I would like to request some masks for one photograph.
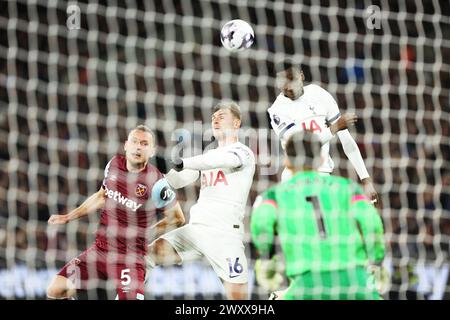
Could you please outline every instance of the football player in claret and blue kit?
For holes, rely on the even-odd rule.
[[[109,282],[116,290],[115,300],[130,299],[144,300],[145,259],[148,243],[165,232],[184,224],[184,215],[176,199],[176,195],[159,170],[147,162],[155,153],[156,146],[153,132],[145,126],[141,125],[130,131],[124,147],[125,155],[116,155],[106,165],[102,187],[77,208],[64,215],[52,215],[49,219],[48,224],[63,224],[102,209],[99,225],[96,235],[95,243],[77,257],[67,263],[52,280],[47,290],[47,296],[51,299],[72,299],[78,290],[89,290],[99,286],[103,282]],[[158,213],[163,213],[163,218],[158,221]]]

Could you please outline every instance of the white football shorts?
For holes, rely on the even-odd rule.
[[[234,232],[227,231],[195,223],[191,223],[171,231],[159,237],[169,242],[179,255],[183,262],[196,260],[205,257],[208,261],[218,276],[226,282],[235,283],[247,283],[248,279],[248,266],[241,234]]]

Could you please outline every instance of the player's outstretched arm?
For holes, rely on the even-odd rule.
[[[343,115],[326,129],[319,133],[319,138],[322,144],[324,144],[331,140],[338,132],[349,128],[354,125],[357,121],[358,119],[355,113],[349,113]]]
[[[380,203],[378,193],[376,192],[365,165],[361,154],[357,144],[351,135],[348,130],[338,131],[337,134],[342,144],[344,152],[352,164],[356,171],[363,185],[364,190],[366,194],[371,200],[372,203],[379,207]]]
[[[208,152],[202,155],[181,159],[181,164],[174,168],[176,170],[186,169],[197,170],[197,171],[214,169],[219,168],[236,168],[242,166],[243,164],[242,160],[239,155],[233,152],[217,152],[215,149],[214,151]]]
[[[104,196],[105,196],[103,188],[100,189],[100,190],[92,195],[88,198],[78,207],[67,214],[61,215],[51,215],[48,221],[48,224],[63,224],[67,223],[72,220],[77,219],[95,211],[103,207],[105,202]]]
[[[172,168],[169,172],[164,175],[164,176],[172,188],[177,189],[184,187],[194,182],[199,178],[200,174],[201,173],[197,170],[193,170],[187,169],[180,171],[179,172],[173,169]]]
[[[332,135],[334,135],[338,132],[347,129],[352,126],[357,122],[358,118],[355,113],[350,113],[342,115],[337,121],[336,121],[332,124],[329,126]]]
[[[185,217],[181,207],[178,202],[169,209],[164,210],[163,215],[164,213],[164,218],[154,225],[152,227],[153,238],[155,239],[167,232],[173,229],[177,228],[181,226],[185,223]]]

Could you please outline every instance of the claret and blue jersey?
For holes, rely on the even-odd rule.
[[[100,226],[98,231],[96,240],[98,244],[105,245],[121,250],[125,250],[131,246],[136,248],[142,253],[146,252],[147,237],[147,229],[156,222],[158,210],[159,211],[171,208],[176,202],[176,195],[163,176],[154,166],[148,164],[144,170],[138,173],[132,173],[127,170],[126,165],[126,158],[120,155],[112,158],[105,168],[104,178],[102,186],[105,192],[105,203],[100,220]]]

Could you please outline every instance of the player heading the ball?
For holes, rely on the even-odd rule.
[[[330,140],[336,133],[341,143],[345,153],[355,169],[362,183],[366,194],[376,205],[380,205],[379,198],[365,165],[358,146],[348,130],[347,127],[356,121],[356,116],[352,114],[342,115],[335,100],[326,90],[315,84],[304,85],[304,75],[299,65],[288,59],[276,65],[276,86],[281,91],[268,111],[273,129],[278,136],[284,149],[287,140],[293,133],[303,130],[309,130],[318,135],[323,145],[321,149],[322,163],[318,171],[324,174],[331,174],[334,168],[334,163],[330,155]],[[285,169],[282,175],[282,180],[288,179],[291,175],[289,170]]]
[[[248,266],[243,244],[244,230],[243,220],[248,196],[253,180],[255,169],[255,158],[253,152],[246,146],[238,141],[238,134],[241,123],[241,112],[239,106],[234,102],[220,102],[214,107],[211,120],[213,134],[218,143],[218,147],[198,156],[180,159],[171,165],[172,168],[165,176],[172,187],[181,188],[195,181],[201,176],[201,189],[197,203],[190,210],[190,222],[182,227],[165,234],[150,245],[148,263],[150,267],[157,265],[180,264],[186,261],[193,260],[205,257],[223,283],[228,299],[247,299]]]

